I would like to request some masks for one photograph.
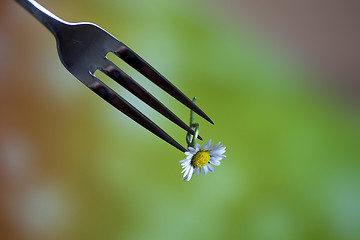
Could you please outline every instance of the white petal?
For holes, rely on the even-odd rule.
[[[188,165],[190,165],[190,160],[187,162],[185,162],[180,165],[183,167],[183,168]]]
[[[182,163],[182,164],[184,163],[188,163],[192,160],[190,159],[185,159]]]
[[[219,148],[215,148],[211,147],[213,148],[209,149],[209,152],[215,152],[219,150]]]
[[[201,173],[201,168],[197,168],[199,169],[198,172],[197,176],[199,177]]]
[[[226,149],[225,145],[224,147],[219,148],[223,151],[227,150]]]
[[[187,180],[188,182],[191,178],[192,177],[194,168],[192,166],[188,175]]]
[[[217,147],[212,149],[213,150],[224,150],[227,148],[225,146],[221,145]]]
[[[223,157],[216,156],[212,156],[211,155],[210,160],[217,161],[221,160],[222,158]]]
[[[216,166],[218,166],[222,163],[219,161],[218,161],[210,160],[210,163]]]
[[[192,168],[189,164],[185,169],[183,176],[184,177],[187,175],[190,170],[190,168]]]
[[[223,145],[220,146],[215,150],[220,151],[225,151],[226,149],[225,145],[224,147],[221,146]]]
[[[217,144],[211,147],[211,150],[218,148],[218,146],[219,146],[221,142],[218,142]]]
[[[210,139],[208,143],[207,143],[202,147],[200,148],[203,150],[209,150],[210,148],[210,147],[212,140]]]
[[[192,147],[188,147],[188,148],[190,152],[190,153],[195,154],[196,153],[196,149]]]
[[[198,151],[200,148],[200,144],[198,142],[196,145],[196,150]]]
[[[215,155],[213,156],[217,155],[220,155],[226,152],[224,151],[226,150],[219,149],[215,149],[217,150],[213,150],[209,151],[210,155]]]
[[[178,162],[181,163],[189,160],[187,158]]]
[[[187,170],[188,166],[182,168],[184,169],[180,172],[183,173]]]
[[[208,173],[208,168],[206,164],[204,167],[203,165],[203,171],[205,175]]]
[[[190,153],[192,152],[186,151],[184,154],[188,156],[192,156],[194,154]]]
[[[211,164],[207,163],[207,164],[209,171],[210,172],[214,172],[215,170],[213,166]]]

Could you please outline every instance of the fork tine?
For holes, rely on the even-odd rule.
[[[193,135],[195,134],[194,130],[187,125],[179,118],[165,106],[152,95],[142,87],[134,80],[131,77],[121,70],[110,61],[108,61],[107,66],[101,69],[101,71],[110,77],[126,89],[132,93],[144,102],[154,109],[173,122],[182,128],[186,131],[191,133]],[[199,139],[202,140],[202,138],[198,136]]]
[[[124,45],[113,52],[124,61],[142,74],[165,91],[176,99],[181,102],[192,110],[211,123],[214,124],[214,122],[195,104],[178,89],[170,82],[133,51]]]
[[[88,87],[92,90],[98,95],[112,105],[142,126],[150,131],[176,148],[185,153],[186,149],[178,143],[165,132],[149,119],[130,104],[122,98],[107,86],[98,79],[90,85]]]

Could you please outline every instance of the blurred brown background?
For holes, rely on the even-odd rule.
[[[248,23],[252,26],[256,26],[256,31],[263,35],[264,33],[268,37],[265,41],[272,42],[280,51],[287,50],[290,56],[297,56],[294,58],[310,70],[320,75],[324,83],[325,87],[331,86],[346,95],[358,98],[360,93],[360,1],[352,0],[237,0],[221,0],[219,5],[233,15],[234,20],[233,27],[236,27],[237,20]]]
[[[55,42],[51,34],[13,0],[0,0],[0,240],[127,239],[176,239],[317,240],[360,240],[360,118],[359,111],[351,106],[359,96],[359,1],[210,0],[38,0],[47,8],[65,20],[94,22],[120,39],[143,57],[190,97],[197,96],[199,105],[215,122],[214,127],[198,118],[204,140],[222,141],[227,147],[227,157],[214,173],[192,179],[189,183],[181,181],[179,161],[185,156],[145,130],[101,100],[78,81],[62,66],[57,55]],[[119,88],[121,94],[179,141],[185,144],[185,133],[144,106],[127,92]],[[189,111],[137,74],[129,73],[187,123]]]

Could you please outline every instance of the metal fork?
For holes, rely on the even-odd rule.
[[[107,86],[95,76],[95,71],[100,70],[151,107],[188,132],[194,135],[194,131],[173,113],[129,76],[109,60],[106,56],[109,52],[112,52],[151,81],[189,108],[211,123],[214,123],[203,111],[188,98],[170,82],[133,51],[110,34],[95,24],[86,22],[72,23],[64,21],[46,9],[34,0],[14,0],[28,11],[48,29],[55,36],[59,57],[65,68],[90,89],[113,106],[144,127],[173,146],[182,151],[187,150],[177,142],[164,131],[143,114]]]

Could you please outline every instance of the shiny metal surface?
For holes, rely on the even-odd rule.
[[[75,23],[66,22],[53,14],[35,1],[31,0],[14,0],[28,11],[46,27],[55,37],[57,43],[58,53],[62,63],[74,76],[99,96],[138,123],[173,146],[182,151],[186,150],[165,132],[148,118],[102,82],[95,75],[95,71],[100,70],[120,84],[150,106],[179,126],[192,134],[193,130],[188,126],[173,113],[129,76],[112,63],[105,55],[111,51],[158,86],[208,121],[213,123],[211,119],[198,107],[178,89],[134,52],[125,45],[103,29],[92,23],[85,22]]]

